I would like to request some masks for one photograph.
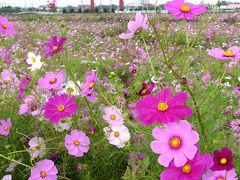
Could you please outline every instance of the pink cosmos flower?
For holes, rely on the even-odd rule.
[[[3,62],[8,65],[12,64],[12,59],[11,61],[10,53],[7,51],[0,49],[0,58],[1,56],[3,58]]]
[[[26,113],[33,116],[39,115],[41,112],[41,104],[37,101],[33,95],[30,95],[26,97],[23,102],[20,106],[19,110],[19,114],[21,115]]]
[[[64,84],[65,83],[66,75],[64,71],[59,70],[55,72],[47,72],[44,77],[43,77],[38,80],[38,84],[39,88],[50,90],[57,90],[61,88],[62,84]]]
[[[237,174],[234,169],[233,170],[227,171],[226,170],[220,171],[213,171],[209,170],[202,176],[202,180],[238,180]]]
[[[29,84],[32,79],[31,80],[31,76],[27,75],[23,78],[22,79],[18,85],[19,88],[18,93],[17,99],[18,97],[18,99],[22,99],[25,93],[26,89],[27,89]]]
[[[210,80],[211,82],[211,72],[208,72],[202,76],[202,81],[205,85],[209,83]]]
[[[233,91],[236,95],[240,96],[240,87],[236,86],[234,88],[233,86]]]
[[[174,160],[174,164],[176,167],[180,167],[185,165],[186,164],[188,160],[192,160],[195,156],[198,150],[196,144],[199,140],[199,136],[197,132],[193,130],[191,124],[184,120],[182,120],[178,123],[169,123],[164,125],[165,129],[161,129],[157,127],[153,129],[152,135],[154,136],[155,140],[151,142],[151,148],[154,153],[160,154],[158,161],[162,166],[168,167],[170,163]]]
[[[137,72],[138,68],[136,64],[131,64],[129,68],[129,72],[135,76],[137,75]]]
[[[52,36],[54,37],[51,37],[49,41],[46,45],[46,48],[44,50],[45,54],[45,58],[47,58],[54,55],[55,54],[63,51],[63,45],[67,39],[63,37],[59,39],[59,40],[58,42],[57,36]]]
[[[84,97],[91,93],[93,90],[93,88],[97,79],[95,72],[88,72],[86,77],[86,81],[85,85],[81,85],[82,90],[80,94]]]
[[[48,7],[52,9],[53,8],[54,8],[56,4],[56,0],[51,0],[53,1],[49,3],[48,6]]]
[[[175,122],[175,121],[188,117],[192,115],[192,110],[190,107],[182,105],[188,100],[188,94],[183,92],[175,94],[173,97],[170,97],[171,93],[171,89],[169,88],[164,88],[158,93],[156,97],[150,95],[146,96],[143,100],[140,100],[136,102],[136,110],[139,115],[139,119],[143,124],[148,126],[149,125],[153,124],[154,122],[161,123]]]
[[[238,119],[234,119],[236,120],[233,120],[230,124],[234,132],[235,131],[240,132],[240,120]]]
[[[12,70],[4,69],[2,73],[1,72],[0,83],[0,87],[4,89],[8,88],[11,92],[15,92],[16,88],[14,87],[18,87],[15,85],[19,83],[19,81],[15,73],[12,72]]]
[[[172,162],[169,167],[161,173],[160,178],[162,180],[184,180],[182,179],[189,180],[197,180],[201,179],[202,175],[204,174],[205,170],[209,169],[213,164],[213,159],[210,154],[208,154],[200,155],[199,150],[193,160],[188,160],[187,163],[180,167],[176,167]]]
[[[58,171],[52,160],[44,159],[46,160],[44,160],[37,162],[35,167],[31,168],[31,175],[28,180],[57,180],[57,175]]]
[[[145,96],[151,94],[151,91],[152,93],[154,86],[155,88],[155,85],[152,81],[151,83],[148,88],[146,83],[142,83],[142,89],[137,93],[135,94],[138,96]]]
[[[44,108],[45,112],[44,113],[44,117],[50,119],[50,122],[55,123],[57,123],[63,118],[72,116],[77,110],[78,109],[78,105],[76,104],[74,104],[75,98],[75,96],[69,98],[67,94],[62,94],[60,95],[56,95],[49,99],[47,103],[45,104]]]
[[[171,1],[170,3],[170,1],[165,4],[165,9],[169,11],[176,19],[182,19],[191,20],[195,18],[198,15],[205,13],[206,9],[206,6],[204,5],[195,5],[191,3],[187,2],[184,2],[184,0],[175,0]]]
[[[137,12],[135,17],[135,21],[130,21],[128,24],[128,31],[129,29],[130,33],[124,33],[118,36],[122,39],[129,39],[133,38],[136,34],[138,30],[147,30],[149,25],[148,22],[147,15],[145,15],[145,17],[139,12]]]
[[[105,115],[104,113],[103,118],[106,122],[108,122],[110,126],[118,126],[123,124],[124,123],[123,118],[123,116],[121,110],[116,107],[107,107],[103,109],[105,110],[104,111]]]
[[[68,150],[68,153],[76,157],[81,157],[86,153],[88,152],[90,143],[90,140],[83,131],[73,130],[72,132],[71,130],[70,136],[68,133],[65,137],[65,146]]]
[[[240,58],[240,48],[236,46],[232,46],[234,47],[231,47],[226,50],[224,50],[220,48],[216,48],[208,50],[208,54],[213,57],[217,59],[224,60],[239,60]]]
[[[14,28],[12,22],[9,22],[7,18],[2,16],[0,16],[0,33],[8,37],[13,37],[16,33]]]
[[[4,120],[0,120],[0,135],[4,136],[8,136],[12,127],[11,119],[9,118],[8,117],[7,121]]]
[[[89,102],[94,103],[96,103],[98,101],[97,94],[95,93],[90,93],[88,94],[87,94],[86,98]]]

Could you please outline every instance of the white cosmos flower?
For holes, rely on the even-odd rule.
[[[69,130],[71,128],[71,124],[72,124],[70,120],[68,119],[64,119],[66,118],[63,119],[59,122],[58,123],[53,125],[55,129],[57,132],[61,132],[65,130]]]
[[[28,56],[27,60],[26,60],[29,65],[31,65],[31,71],[35,71],[37,69],[41,69],[43,63],[41,62],[41,58],[40,56],[36,56],[33,52],[29,52],[28,55]]]
[[[109,143],[114,145],[118,147],[118,148],[122,148],[127,145],[130,139],[130,135],[129,131],[127,127],[123,125],[118,126],[106,127],[102,130],[104,130],[105,134],[107,137],[109,141]]]
[[[30,146],[29,151],[30,149],[30,154],[33,158],[42,157],[43,155],[43,153],[46,148],[45,142],[43,138],[39,137],[35,137],[31,139],[28,144]]]
[[[79,90],[76,84],[72,81],[68,81],[65,85],[64,90],[63,88],[64,93],[67,93],[71,95],[76,95],[74,96],[79,95],[80,95],[80,94]],[[77,81],[78,86],[80,87],[80,81]]]

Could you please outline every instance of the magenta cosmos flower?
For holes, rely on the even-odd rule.
[[[209,170],[202,176],[202,180],[238,180],[237,174],[234,169],[233,170],[227,171],[226,170],[220,171],[213,171]]]
[[[12,127],[11,119],[9,117],[6,121],[4,120],[0,120],[0,135],[4,136],[8,136]]]
[[[169,167],[161,173],[160,178],[162,180],[197,180],[201,179],[202,175],[204,174],[205,170],[209,169],[213,164],[213,159],[210,154],[208,154],[200,155],[199,150],[193,160],[188,160],[186,164],[180,167],[176,167],[172,162]]]
[[[184,2],[184,0],[175,0],[171,1],[170,3],[170,1],[165,4],[165,9],[169,11],[176,19],[182,19],[191,20],[195,18],[198,15],[205,13],[206,9],[206,6],[204,5],[195,5],[191,3],[187,2]]]
[[[138,96],[145,96],[151,94],[151,91],[152,93],[154,86],[155,88],[155,85],[152,81],[151,83],[148,88],[146,83],[142,83],[142,89],[137,93],[135,94]]]
[[[57,180],[57,175],[58,171],[52,160],[45,159],[45,160],[40,161],[36,163],[36,166],[31,169],[31,175],[28,180]]]
[[[214,165],[211,169],[211,170],[216,171],[227,170],[227,171],[232,169],[234,168],[233,161],[233,155],[231,150],[226,147],[224,147],[221,151],[217,150],[214,151]]]
[[[150,95],[146,96],[143,100],[140,100],[136,102],[136,110],[139,116],[139,120],[145,125],[150,125],[154,123],[154,122],[161,123],[175,122],[175,121],[188,117],[192,115],[192,110],[190,107],[182,105],[188,100],[188,94],[183,92],[181,93],[176,94],[172,97],[170,97],[171,93],[171,89],[169,88],[164,88],[158,93],[156,97]]]
[[[72,132],[71,130],[70,136],[68,133],[65,137],[65,146],[68,150],[68,153],[76,157],[81,157],[85,154],[84,153],[88,152],[90,143],[90,140],[83,131],[73,130]]]
[[[12,37],[16,34],[15,30],[11,21],[10,23],[7,18],[2,16],[0,16],[0,33],[4,34],[5,36]]]
[[[50,122],[54,123],[58,123],[62,118],[69,117],[74,114],[77,110],[78,109],[78,105],[76,104],[74,104],[75,98],[75,96],[69,98],[67,94],[62,94],[60,95],[56,95],[49,99],[47,103],[45,104],[44,108],[45,112],[44,113],[44,117],[50,119]]]
[[[134,37],[138,30],[147,30],[149,25],[148,22],[147,15],[143,16],[140,12],[137,12],[135,17],[135,21],[130,21],[128,24],[128,30],[131,32],[127,33],[124,33],[118,36],[122,39],[130,39]]]
[[[186,164],[188,160],[192,160],[195,156],[198,150],[196,144],[199,140],[199,136],[197,132],[193,130],[191,124],[184,120],[182,120],[178,123],[169,123],[164,125],[165,129],[161,129],[157,127],[153,129],[152,135],[154,136],[155,140],[151,142],[151,148],[154,153],[160,154],[158,161],[162,166],[168,167],[170,163],[173,159],[174,160],[174,164],[176,167],[180,167]]]
[[[55,36],[51,37],[49,41],[46,45],[46,48],[44,50],[45,54],[45,58],[47,58],[54,55],[55,54],[63,51],[63,45],[67,39],[63,37],[58,40],[57,37],[58,36]]]
[[[55,90],[60,89],[65,82],[66,76],[65,72],[64,72],[60,70],[59,70],[55,72],[47,72],[44,77],[43,77],[38,80],[38,84],[39,88],[44,89],[51,90]]]
[[[86,78],[86,83],[83,85],[81,85],[82,90],[80,94],[84,97],[87,96],[87,95],[92,93],[95,83],[97,79],[97,77],[95,73],[96,72],[88,72]]]
[[[209,50],[208,49],[208,54],[213,57],[217,59],[224,60],[239,60],[240,58],[240,48],[236,46],[232,46],[234,47],[231,47],[226,50],[224,50],[220,48],[216,48]]]

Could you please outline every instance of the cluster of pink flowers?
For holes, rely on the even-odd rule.
[[[103,129],[109,141],[109,143],[114,145],[119,148],[122,148],[127,145],[129,140],[130,140],[130,134],[128,128],[124,125],[124,121],[123,117],[122,112],[121,110],[114,106],[110,107],[108,107],[104,108],[104,112],[103,119],[107,122],[109,126]]]

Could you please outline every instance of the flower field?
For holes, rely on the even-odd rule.
[[[239,71],[240,49],[240,13],[207,13],[205,5],[195,5],[181,1],[174,0],[168,2],[164,7],[170,14],[143,14],[139,12],[132,14],[88,14],[0,16],[0,176],[4,180],[54,180],[58,179],[73,180],[156,180],[237,180],[240,173],[240,77]]]

